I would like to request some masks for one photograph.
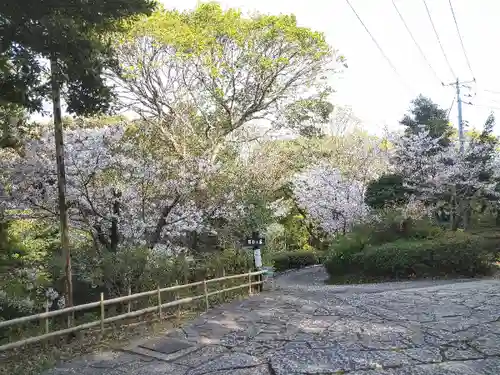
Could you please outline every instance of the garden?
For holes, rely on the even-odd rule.
[[[346,57],[329,45],[322,33],[299,25],[294,15],[245,14],[210,2],[188,11],[165,9],[150,1],[137,0],[96,10],[97,4],[85,2],[62,13],[42,9],[49,22],[39,23],[41,8],[27,0],[7,11],[13,26],[0,54],[0,125],[0,322],[109,298],[229,275],[243,274],[254,267],[252,253],[241,241],[258,230],[267,240],[262,250],[263,263],[279,272],[323,263],[333,283],[355,283],[422,278],[475,277],[495,274],[498,265],[500,230],[500,161],[493,114],[482,124],[472,125],[460,142],[445,110],[423,96],[417,97],[395,131],[373,132],[374,124],[364,124],[349,107],[336,104],[332,98],[331,78],[347,70]],[[0,329],[0,345],[47,330],[76,323],[54,319],[45,326],[29,324],[16,329]],[[69,336],[51,344],[60,349],[82,338]],[[20,372],[23,352],[8,353]],[[47,103],[54,108],[51,120],[31,116],[47,114]],[[41,345],[31,351],[53,359]],[[73,319],[82,323],[93,317],[78,313]]]

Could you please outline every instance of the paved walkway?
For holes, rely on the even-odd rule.
[[[259,375],[330,374],[369,375],[500,375],[500,280],[454,281],[417,281],[356,286],[329,286],[322,283],[326,276],[321,266],[291,273],[278,279],[276,289],[248,299],[213,309],[182,329],[173,332],[158,340],[143,343],[127,352],[108,353],[71,363],[46,373],[50,375],[78,374],[83,375]]]

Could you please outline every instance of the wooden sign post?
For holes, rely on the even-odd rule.
[[[251,237],[247,237],[245,240],[245,246],[252,247],[253,251],[253,255],[255,267],[259,271],[262,267],[262,258],[261,253],[260,246],[265,245],[265,237],[260,236],[259,232],[253,232]],[[262,281],[262,275],[258,275],[259,281]],[[262,284],[259,284],[259,291],[263,290],[262,289]]]

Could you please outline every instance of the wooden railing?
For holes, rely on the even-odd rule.
[[[264,283],[261,281],[253,281],[252,278],[258,275],[262,275],[265,271],[259,271],[253,272],[249,271],[248,273],[221,277],[181,285],[177,285],[134,294],[110,299],[105,299],[102,292],[100,301],[37,314],[4,321],[0,321],[0,329],[14,326],[34,321],[44,322],[44,334],[15,341],[0,346],[0,352],[30,344],[39,342],[54,337],[66,335],[75,332],[91,328],[100,326],[100,331],[104,334],[105,324],[129,318],[134,318],[149,313],[157,312],[161,319],[162,313],[162,309],[191,303],[197,300],[204,299],[205,309],[208,310],[209,306],[209,297],[223,293],[240,289],[248,288],[248,293],[252,295],[252,287]],[[65,315],[69,316],[75,312],[88,310],[100,308],[100,319],[98,320],[50,332],[49,329],[49,319],[58,316]],[[167,302],[162,301],[161,294],[165,292],[177,292],[186,288],[201,286],[203,284],[203,294],[193,296],[174,300]],[[131,302],[140,298],[157,296],[157,305],[134,311],[131,311]],[[245,283],[227,288],[208,292],[208,285],[214,283],[234,279],[246,279]],[[116,316],[106,317],[106,306],[119,304],[126,302],[128,305],[127,312]],[[263,280],[260,276],[259,280]]]

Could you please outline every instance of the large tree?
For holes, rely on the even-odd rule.
[[[406,194],[410,192],[404,185],[407,176],[414,178],[425,173],[419,166],[428,166],[425,159],[428,155],[436,153],[450,145],[452,136],[454,132],[449,123],[447,111],[441,108],[429,98],[420,95],[412,101],[409,112],[405,114],[400,123],[404,128],[405,137],[396,137],[395,143],[405,143],[406,149],[400,145],[394,151],[393,163],[399,171],[388,173],[371,182],[367,189],[367,204],[374,208],[381,208],[387,206],[404,204],[407,200]],[[412,165],[416,166],[415,170],[405,169],[406,157],[414,158]],[[420,153],[423,141],[427,141],[425,155]]]
[[[326,101],[330,89],[327,83],[328,75],[336,66],[335,61],[342,63],[344,59],[341,55],[336,56],[321,33],[299,26],[294,16],[284,15],[275,16],[258,14],[246,17],[233,8],[225,11],[216,3],[201,4],[192,11],[180,12],[172,10],[160,10],[137,23],[127,37],[118,42],[120,67],[115,70],[115,79],[120,89],[123,105],[149,119],[157,120],[163,133],[169,140],[168,145],[179,153],[183,152],[183,141],[188,133],[196,133],[205,142],[199,147],[212,148],[216,154],[222,141],[229,137],[238,138],[246,125],[262,120],[277,125],[294,127],[301,126],[313,118],[323,120],[328,117],[331,107]]]
[[[465,143],[465,149],[461,151],[456,141],[445,148],[439,145],[442,138],[433,138],[427,129],[417,134],[407,134],[396,139],[395,146],[398,157],[394,159],[398,173],[403,176],[405,186],[411,194],[428,205],[433,205],[445,201],[450,209],[450,222],[452,229],[456,229],[461,218],[465,229],[468,226],[471,200],[481,194],[495,195],[495,184],[489,176],[493,176],[497,168],[493,153],[493,148],[479,139],[475,140],[468,137]]]
[[[113,62],[108,42],[104,36],[113,31],[119,31],[125,24],[120,20],[137,14],[150,12],[155,4],[150,0],[130,0],[102,1],[73,0],[69,1],[55,0],[42,1],[34,0],[8,0],[0,3],[0,33],[2,37],[0,55],[1,103],[17,103],[31,110],[41,110],[44,101],[50,99],[53,105],[54,131],[56,153],[59,211],[61,227],[61,246],[65,260],[65,281],[67,302],[72,305],[71,266],[69,247],[63,132],[61,113],[61,94],[65,98],[68,112],[87,114],[108,110],[112,96],[110,88],[106,86],[102,74],[105,68]]]

